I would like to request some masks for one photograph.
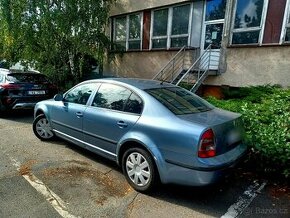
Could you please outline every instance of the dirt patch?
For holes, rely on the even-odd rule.
[[[92,165],[84,161],[76,160],[71,160],[67,162],[72,163],[73,163],[83,166],[90,166]]]
[[[101,196],[95,201],[97,205],[102,205],[103,206],[105,202],[108,198],[105,196]]]
[[[30,160],[26,162],[20,166],[19,173],[22,175],[29,175],[31,173],[31,169],[33,165],[37,163],[37,161],[35,160]]]
[[[98,171],[90,169],[88,169],[82,166],[71,166],[67,167],[60,167],[49,169],[45,169],[42,174],[46,177],[72,178],[70,179],[73,180],[78,180],[78,178],[87,178],[92,179],[96,184],[104,186],[104,190],[107,195],[111,196],[122,197],[126,195],[130,192],[132,191],[131,187],[127,184],[112,178],[108,175],[106,175]],[[107,199],[104,198],[100,198],[95,202],[99,204],[103,204]]]
[[[284,185],[285,186],[277,185],[274,184],[273,186],[269,187],[269,189],[268,189],[271,196],[277,199],[281,198],[286,196],[287,197],[290,199],[290,186]]]

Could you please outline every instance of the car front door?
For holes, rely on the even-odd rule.
[[[86,141],[94,151],[110,158],[114,158],[116,153],[116,146],[118,142],[133,126],[139,118],[142,110],[142,100],[134,93],[130,90],[124,87],[107,83],[103,83],[100,87],[93,100],[91,105],[85,110],[83,128],[85,143]]]
[[[83,140],[83,135],[82,131],[83,125],[83,118],[84,112],[87,106],[87,103],[91,95],[97,88],[99,84],[93,83],[85,83],[87,84],[82,84],[75,87],[68,91],[64,96],[63,101],[57,101],[53,108],[52,107],[51,116],[52,126],[55,132],[63,137],[74,141],[79,140]]]

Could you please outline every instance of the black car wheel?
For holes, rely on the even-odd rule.
[[[45,141],[52,140],[55,136],[54,132],[53,132],[49,122],[46,118],[44,114],[39,114],[35,119],[33,123],[33,131],[36,136],[41,140]]]
[[[151,190],[156,185],[157,171],[154,164],[152,156],[146,151],[140,148],[129,148],[124,154],[122,160],[122,168],[126,178],[129,184],[136,190],[140,192],[147,192]]]

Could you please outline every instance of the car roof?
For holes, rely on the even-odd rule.
[[[114,81],[124,83],[133,86],[142,90],[159,88],[170,87],[176,87],[176,86],[166,82],[162,82],[160,81],[147,79],[133,78],[105,78],[107,79],[95,80],[98,81],[106,82]]]
[[[0,68],[0,72],[3,73],[7,74],[14,73],[21,73],[26,74],[24,73],[33,74],[41,74],[39,71],[35,70],[25,70],[27,71],[16,69],[10,69]]]

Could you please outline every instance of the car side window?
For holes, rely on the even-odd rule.
[[[125,106],[125,107],[124,111],[127,112],[138,114],[141,114],[143,106],[141,98],[136,95],[137,94],[132,93]]]
[[[100,87],[93,101],[92,106],[109,109],[123,111],[126,102],[130,96],[132,92],[126,88],[116,85],[103,83]]]
[[[75,103],[79,104],[86,105],[87,102],[89,98],[93,91],[97,88],[97,84],[93,83],[89,83],[91,84],[86,84],[80,85],[71,90],[65,95],[64,100],[66,102]]]

